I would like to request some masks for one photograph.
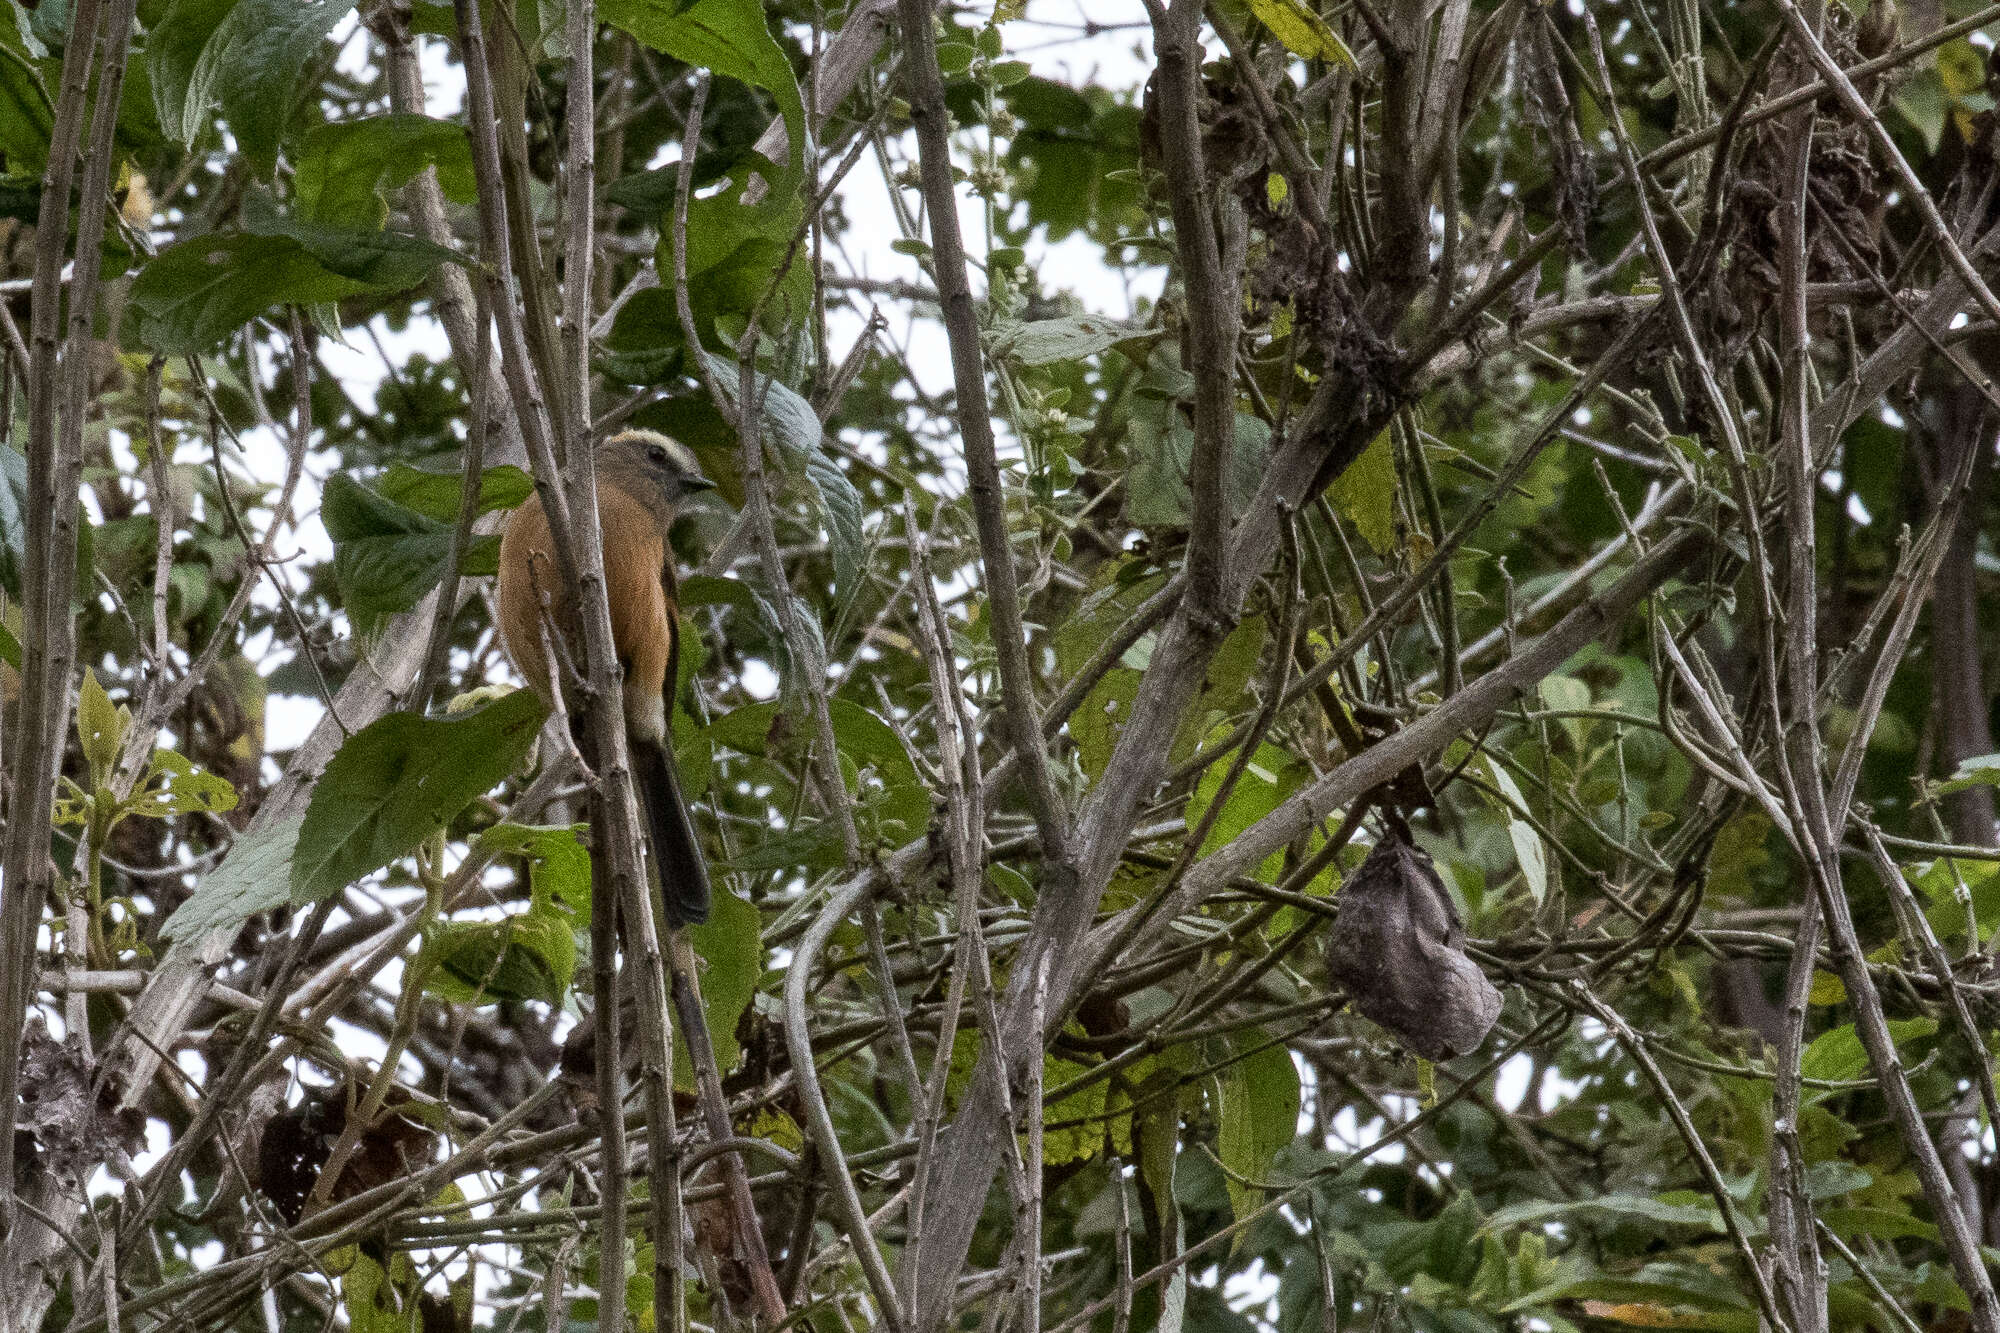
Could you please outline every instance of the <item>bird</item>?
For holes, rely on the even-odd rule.
[[[636,796],[643,815],[668,927],[699,925],[708,919],[711,898],[709,874],[676,771],[671,726],[679,654],[676,570],[667,534],[686,497],[713,488],[690,449],[657,432],[634,429],[605,439],[595,450],[596,489],[613,641],[623,673],[622,707]],[[537,494],[512,511],[501,540],[498,584],[499,626],[504,647],[519,673],[546,703],[554,704],[559,683],[550,680],[551,655],[543,636],[544,615],[579,672],[585,659],[581,627],[560,579],[548,517]]]

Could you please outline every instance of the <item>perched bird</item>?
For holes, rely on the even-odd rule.
[[[614,643],[623,672],[623,711],[638,803],[642,809],[669,927],[701,923],[708,918],[711,894],[707,869],[677,777],[670,725],[678,663],[677,579],[667,533],[685,496],[712,488],[689,449],[672,439],[650,431],[632,429],[599,444],[594,459],[605,576]],[[552,703],[557,683],[550,680],[550,655],[542,633],[544,615],[579,673],[584,665],[583,639],[575,610],[563,588],[548,519],[537,494],[512,513],[502,539],[499,564],[500,631],[509,656],[532,688]]]

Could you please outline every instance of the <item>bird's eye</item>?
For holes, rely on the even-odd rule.
[[[666,466],[669,460],[668,453],[664,447],[656,444],[649,447],[648,456],[651,462],[658,466]]]

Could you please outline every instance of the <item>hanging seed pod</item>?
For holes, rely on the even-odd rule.
[[[1477,1048],[1498,1017],[1502,995],[1465,954],[1463,926],[1428,855],[1391,830],[1337,892],[1338,916],[1327,943],[1326,960],[1330,978],[1344,989],[1359,1012],[1396,1035],[1414,1052],[1429,1060],[1447,1060]]]

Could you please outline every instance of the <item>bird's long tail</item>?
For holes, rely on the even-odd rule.
[[[661,890],[667,924],[671,928],[706,922],[710,913],[711,890],[708,872],[689,810],[679,786],[674,759],[663,745],[640,742],[631,747],[636,795],[648,827],[653,860]]]

